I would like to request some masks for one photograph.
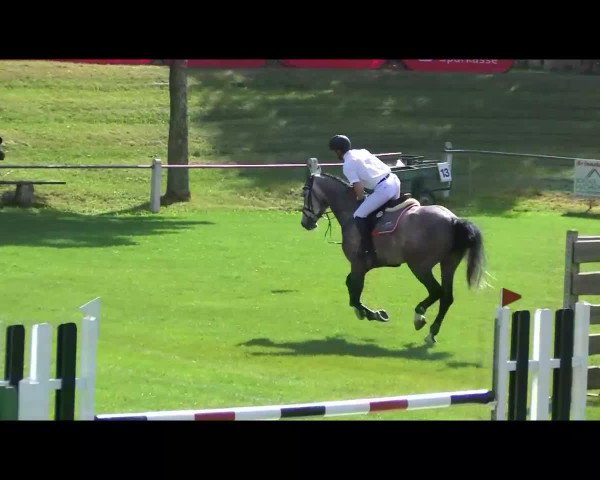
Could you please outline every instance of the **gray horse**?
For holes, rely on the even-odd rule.
[[[467,280],[469,287],[480,286],[484,269],[485,258],[482,235],[478,227],[468,220],[460,218],[443,206],[437,205],[421,206],[416,200],[411,198],[384,211],[374,212],[378,218],[373,230],[373,241],[377,257],[373,263],[358,254],[360,235],[353,218],[357,202],[351,186],[340,178],[326,174],[312,174],[303,187],[304,203],[301,225],[308,230],[315,229],[319,220],[329,207],[341,225],[343,239],[342,244],[343,252],[351,264],[351,270],[346,279],[350,303],[359,319],[387,321],[389,317],[384,310],[373,311],[360,302],[366,273],[373,268],[384,267],[396,267],[405,262],[418,280],[427,288],[428,296],[415,307],[414,327],[419,330],[426,324],[425,311],[439,299],[439,311],[425,340],[429,345],[434,344],[444,318],[453,301],[453,277],[458,266],[468,250]],[[432,270],[439,262],[441,266],[441,286],[435,278]]]

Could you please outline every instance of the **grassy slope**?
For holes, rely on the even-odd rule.
[[[332,161],[325,142],[332,133],[346,132],[356,144],[379,152],[396,150],[438,159],[445,140],[459,147],[593,157],[598,157],[596,138],[600,132],[600,91],[597,77],[521,72],[495,76],[451,74],[437,75],[392,71],[264,69],[255,71],[190,70],[190,161],[204,162],[304,162],[309,156]],[[10,163],[118,163],[147,164],[154,157],[166,158],[168,131],[168,69],[163,67],[77,65],[68,63],[0,61],[0,115]],[[545,202],[535,201],[544,190],[569,191],[570,161],[541,169],[541,161],[457,156],[452,206],[471,207],[473,212],[505,212],[515,208],[547,208]],[[3,174],[11,179],[25,175],[68,180],[70,185],[39,187],[49,205],[78,212],[123,211],[146,203],[149,193],[148,171],[10,171]],[[171,208],[176,210],[224,206],[296,208],[299,187],[306,173],[302,169],[289,171],[191,172],[193,203]],[[522,197],[535,199],[523,206]]]

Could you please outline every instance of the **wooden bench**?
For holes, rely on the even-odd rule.
[[[14,194],[7,198],[3,194],[2,203],[13,203],[24,207],[28,207],[32,205],[33,201],[34,185],[59,184],[67,184],[63,181],[28,180],[0,180],[0,185],[15,185],[16,187]]]

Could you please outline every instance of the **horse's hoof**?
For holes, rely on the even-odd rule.
[[[364,312],[360,309],[356,307],[353,307],[356,317],[360,320],[361,320],[365,318],[365,316]]]
[[[374,313],[376,313],[376,317],[375,319],[382,322],[388,322],[389,320],[389,316],[385,310],[379,310]]]
[[[426,325],[426,321],[425,316],[424,316],[420,314],[415,314],[414,322],[414,326],[417,331],[421,329]]]
[[[428,346],[432,346],[436,344],[437,342],[434,337],[430,334],[427,335],[424,340],[425,342]]]

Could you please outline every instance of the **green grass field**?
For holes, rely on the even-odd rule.
[[[464,264],[457,273],[455,300],[433,350],[422,346],[426,331],[415,332],[412,325],[413,309],[426,292],[406,267],[373,271],[367,278],[364,298],[366,305],[388,309],[392,321],[386,324],[358,321],[349,307],[344,280],[349,267],[338,245],[326,243],[324,221],[316,232],[306,232],[300,225],[300,194],[305,171],[239,172],[198,171],[191,173],[192,202],[164,207],[158,215],[148,214],[149,173],[128,171],[46,171],[0,170],[1,178],[30,177],[67,180],[67,186],[39,187],[38,209],[0,209],[0,269],[3,273],[0,320],[3,324],[78,321],[80,304],[101,296],[103,313],[98,361],[97,408],[99,413],[277,404],[485,388],[490,387],[493,317],[501,286],[523,294],[515,309],[559,308],[562,300],[565,231],[574,227],[584,234],[598,234],[596,208],[585,215],[586,202],[570,199],[567,185],[571,163],[549,165],[533,160],[506,160],[456,156],[453,192],[446,205],[478,224],[485,237],[491,288],[475,292],[466,289]],[[437,158],[445,140],[461,147],[599,157],[596,143],[600,102],[596,77],[518,72],[498,76],[432,75],[391,72],[312,71],[268,69],[254,72],[190,71],[190,154],[194,162],[303,162],[309,157],[333,161],[325,143],[332,133],[343,132],[374,151],[400,151]],[[0,63],[0,116],[8,163],[148,163],[156,155],[166,160],[168,125],[167,68],[79,65],[65,63],[4,61]],[[489,419],[488,407],[461,406],[456,408],[349,417],[355,419]],[[591,400],[587,418],[600,419],[599,401]],[[339,240],[339,228],[334,224],[333,240]]]
[[[464,265],[457,271],[455,302],[445,322],[435,349],[423,347],[424,332],[414,332],[412,324],[413,309],[426,293],[407,268],[374,270],[367,278],[364,300],[369,305],[388,309],[392,319],[389,324],[358,321],[348,306],[344,280],[348,268],[339,246],[325,242],[321,229],[310,233],[301,228],[298,213],[206,211],[169,218],[103,216],[92,218],[43,213],[4,212],[2,270],[12,274],[4,286],[2,320],[6,323],[78,320],[78,306],[99,295],[103,302],[97,394],[98,411],[103,413],[203,407],[236,406],[342,399],[480,388],[490,386],[493,318],[500,287],[507,287],[524,295],[515,308],[559,308],[562,288],[563,231],[570,228],[593,232],[596,220],[562,217],[551,214],[522,215],[514,218],[472,217],[485,234],[492,287],[481,291],[467,291]],[[437,419],[488,418],[486,407],[466,407],[388,414],[384,418]],[[600,417],[600,409],[590,407],[590,416]]]

